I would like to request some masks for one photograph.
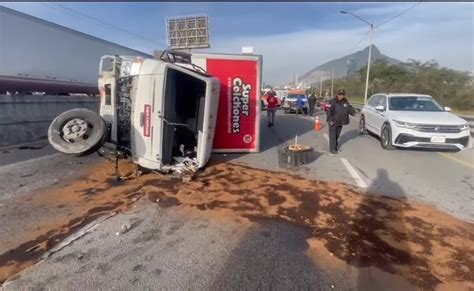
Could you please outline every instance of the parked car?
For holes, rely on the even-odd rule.
[[[440,106],[430,95],[414,94],[388,94],[381,93],[371,96],[367,104],[362,108],[359,125],[359,130],[360,134],[365,134],[369,131],[379,137],[382,148],[388,150],[396,147],[413,148],[411,147],[431,148],[462,149],[468,146],[470,136],[469,125],[465,120],[449,112],[450,108]]]
[[[296,112],[296,103],[298,96],[303,96],[304,100],[303,110],[304,114],[308,114],[308,108],[309,108],[307,95],[306,97],[304,90],[294,90],[292,91],[290,90],[287,95],[283,102],[282,107],[285,113],[287,114],[291,112]]]

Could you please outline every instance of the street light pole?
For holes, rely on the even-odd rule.
[[[364,104],[367,104],[368,87],[369,83],[369,79],[371,62],[372,44],[372,38],[373,28],[373,24],[371,24],[370,27],[371,27],[369,33],[369,46],[368,61],[366,79],[365,91],[364,100]]]
[[[371,61],[372,43],[373,25],[373,24],[366,20],[351,12],[341,11],[339,12],[343,14],[348,14],[352,15],[370,26],[369,37],[369,48],[368,61],[366,78],[366,82],[364,100],[364,104],[368,103],[367,102],[368,89],[370,70]]]

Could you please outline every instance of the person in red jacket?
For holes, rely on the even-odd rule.
[[[277,107],[278,101],[275,95],[277,94],[273,91],[270,91],[266,94],[268,95],[267,100],[267,111],[268,127],[274,126],[274,122],[276,109]]]

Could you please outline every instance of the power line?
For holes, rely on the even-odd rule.
[[[349,51],[349,53],[353,51],[352,50],[356,49],[360,44],[367,36],[370,31],[369,29],[357,43],[356,45],[352,47]]]
[[[53,9],[61,12],[65,12],[70,15],[75,15],[73,16],[85,18],[95,23],[104,27],[132,35],[135,37],[157,44],[164,46],[165,45],[161,42],[157,41],[142,35],[124,29],[105,22],[101,20],[83,13],[71,8],[58,4],[56,5],[60,7],[57,7],[52,5],[48,3],[41,3],[41,4]]]
[[[409,8],[403,11],[389,19],[378,25],[374,27],[374,29],[378,28],[383,25],[391,21],[392,21],[397,18],[413,9],[417,6],[421,4],[423,2],[419,1],[421,2],[418,2]]]

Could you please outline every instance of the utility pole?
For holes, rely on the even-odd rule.
[[[332,68],[332,73],[331,88],[331,97],[335,96],[334,95],[333,91],[334,87],[334,65]]]
[[[364,100],[364,104],[366,104],[367,103],[368,87],[370,71],[371,60],[372,44],[372,40],[373,28],[374,30],[373,24],[366,20],[351,12],[341,11],[340,12],[340,13],[345,14],[349,14],[357,18],[370,26],[369,35],[369,45],[368,62],[366,78],[366,82]]]

